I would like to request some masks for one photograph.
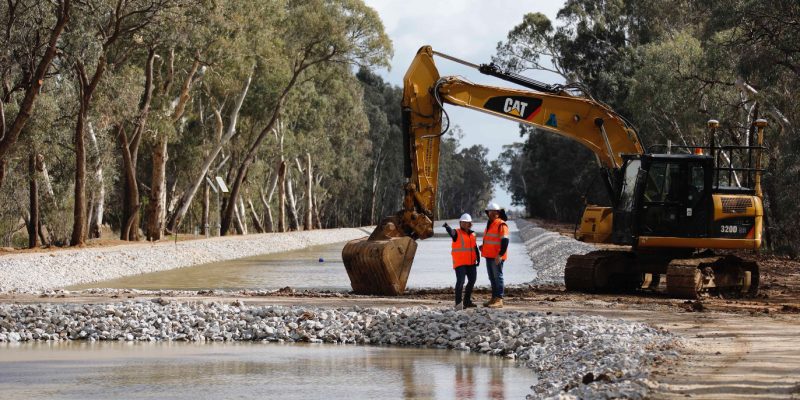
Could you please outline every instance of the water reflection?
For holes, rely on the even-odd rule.
[[[472,399],[483,398],[524,398],[535,378],[528,369],[515,367],[514,363],[497,357],[442,350],[322,345],[231,344],[122,343],[34,344],[0,346],[0,384],[4,398],[48,398],[59,399],[114,398],[170,399],[189,398],[267,398],[278,397],[287,399],[330,398],[400,398],[413,399],[446,398]]]
[[[101,287],[106,288],[130,288],[150,290],[169,289],[190,290],[213,289],[236,290],[248,289],[261,290],[276,289],[288,286],[297,289],[336,290],[350,290],[350,283],[341,259],[342,243],[315,247],[302,250],[202,265],[70,287],[73,290]],[[436,228],[434,237],[420,242],[408,282],[408,288],[424,288],[453,287],[455,280],[450,256],[451,242],[443,228]],[[534,271],[515,224],[510,221],[511,241],[509,249],[509,261],[504,269],[504,278],[507,285],[529,282],[534,278]],[[490,285],[483,264],[478,273],[477,286]],[[480,233],[484,228],[484,224],[478,222],[474,228]]]

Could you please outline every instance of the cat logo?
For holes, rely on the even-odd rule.
[[[488,110],[521,119],[531,121],[540,110],[542,99],[534,97],[520,96],[500,96],[494,97],[487,100],[483,107]]]
[[[528,107],[528,103],[518,100],[511,98],[507,98],[505,101],[504,112],[515,116],[520,117],[524,114],[525,108]]]

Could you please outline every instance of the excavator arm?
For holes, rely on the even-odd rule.
[[[383,220],[370,237],[350,242],[343,249],[343,259],[354,290],[358,294],[398,295],[403,293],[416,248],[415,239],[424,239],[433,235],[434,208],[438,183],[438,173],[441,136],[448,130],[443,128],[444,103],[460,106],[536,127],[577,141],[594,152],[600,165],[607,169],[610,181],[622,164],[622,154],[642,154],[643,149],[635,130],[620,116],[603,104],[590,98],[574,96],[558,87],[540,83],[512,73],[501,72],[492,65],[476,65],[433,51],[429,45],[419,50],[404,77],[404,88],[402,104],[405,158],[404,172],[407,179],[404,189],[403,207],[398,213]],[[458,77],[441,77],[433,60],[434,54],[478,69],[482,72],[526,87],[533,90],[502,88],[475,84]]]
[[[536,127],[579,142],[596,154],[599,164],[609,172],[618,170],[622,165],[622,154],[643,154],[643,149],[636,132],[623,118],[602,103],[589,98],[573,96],[557,87],[543,84],[515,74],[504,73],[489,65],[477,66],[434,51],[429,45],[418,51],[405,76],[402,106],[406,155],[405,172],[411,187],[407,186],[404,211],[408,217],[403,219],[407,230],[420,238],[429,237],[433,231],[427,231],[430,221],[418,221],[416,215],[424,215],[432,219],[431,211],[434,207],[438,182],[439,147],[443,121],[443,104],[460,106]],[[435,54],[474,67],[486,74],[539,90],[512,89],[475,84],[454,76],[440,77],[433,58]]]

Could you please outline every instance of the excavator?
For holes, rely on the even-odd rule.
[[[708,121],[709,146],[662,145],[660,154],[645,150],[634,127],[620,115],[576,85],[550,85],[501,69],[493,64],[477,65],[436,51],[425,45],[417,53],[404,77],[402,108],[405,183],[402,207],[396,214],[383,219],[370,236],[348,242],[341,254],[355,294],[401,295],[404,291],[417,246],[416,241],[433,236],[434,209],[438,179],[440,139],[449,125],[444,104],[460,106],[535,127],[577,141],[595,154],[611,202],[610,206],[586,205],[575,235],[578,240],[596,244],[599,249],[586,254],[569,256],[565,269],[565,286],[568,291],[595,292],[621,292],[657,289],[664,275],[667,294],[672,297],[693,299],[709,292],[727,295],[752,296],[757,294],[759,282],[758,264],[732,255],[730,250],[758,250],[762,244],[763,222],[763,197],[761,189],[763,138],[766,120],[756,120],[751,128],[747,145],[718,145],[716,140],[719,121]],[[434,61],[434,55],[476,69],[482,73],[519,85],[522,89],[496,87],[476,84],[456,76],[440,76]],[[734,160],[747,160],[747,167],[734,167]]]

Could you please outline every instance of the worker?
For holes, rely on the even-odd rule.
[[[477,274],[477,267],[480,262],[480,253],[477,244],[476,234],[472,230],[472,217],[467,213],[463,213],[459,220],[459,228],[453,229],[445,222],[443,226],[452,239],[452,248],[451,252],[453,263],[453,267],[456,274],[455,297],[455,309],[459,310],[461,309],[478,307],[472,301],[471,297]],[[462,290],[465,278],[467,279],[466,287],[463,293],[463,302],[462,299]]]
[[[495,308],[503,308],[504,283],[503,278],[503,269],[504,263],[507,259],[507,251],[509,243],[509,231],[506,223],[507,217],[505,210],[500,207],[497,203],[491,202],[487,206],[485,211],[489,220],[485,229],[481,251],[482,255],[486,260],[486,266],[492,290],[492,296],[490,300],[484,303],[484,307]]]

